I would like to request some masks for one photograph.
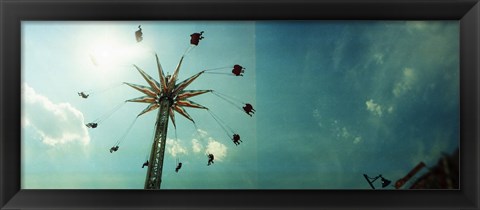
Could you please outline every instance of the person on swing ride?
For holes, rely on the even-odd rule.
[[[242,142],[240,139],[240,135],[238,134],[233,134],[233,139],[232,139],[234,143],[234,144],[238,146],[240,143],[241,142]]]
[[[135,33],[136,40],[137,42],[141,42],[143,39],[142,35],[143,35],[141,27],[141,25],[138,26],[139,30],[138,29]]]
[[[87,127],[91,128],[95,128],[99,125],[96,123],[88,123],[84,125],[88,126]]]
[[[232,70],[232,73],[236,76],[243,76],[244,70],[244,69],[246,69],[241,66],[237,64],[235,65],[234,66]]]
[[[81,96],[81,97],[86,99],[87,97],[88,99],[89,94],[85,94],[84,92],[79,92],[78,95]]]
[[[204,38],[203,36],[202,36],[204,32],[204,31],[199,32],[201,33],[194,33],[190,35],[191,37],[190,43],[193,45],[197,46],[200,43],[198,42]]]
[[[146,165],[148,168],[149,163],[148,159],[147,161],[143,163],[142,167],[143,169]]]
[[[254,112],[255,111],[256,111],[251,104],[247,103],[246,104],[244,107],[242,107],[246,113],[252,117],[252,115]],[[251,112],[252,114],[249,113]]]
[[[179,162],[175,170],[175,172],[179,173],[178,172],[181,167],[182,167],[182,163],[180,162]]]
[[[110,153],[116,152],[119,148],[118,144],[117,146],[115,146],[110,149]]]
[[[214,163],[214,160],[213,162],[214,158],[214,155],[212,154],[208,154],[208,165],[207,163],[208,166]]]

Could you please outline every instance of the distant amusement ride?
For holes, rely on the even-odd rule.
[[[198,46],[203,37],[204,31],[190,35],[190,45],[180,59],[172,75],[165,75],[164,71],[156,53],[155,55],[159,77],[159,82],[154,79],[138,66],[132,65],[141,75],[149,85],[146,86],[124,82],[123,83],[141,92],[146,95],[124,101],[126,102],[135,102],[149,104],[146,108],[138,114],[125,132],[108,151],[111,153],[117,152],[121,143],[132,127],[138,117],[151,111],[158,109],[151,152],[141,167],[148,167],[145,182],[144,189],[160,189],[163,167],[165,149],[167,138],[168,121],[170,119],[176,131],[175,112],[181,115],[192,122],[198,130],[194,120],[183,107],[202,109],[206,110],[224,131],[233,143],[237,146],[242,142],[240,135],[236,132],[215,114],[206,107],[188,99],[206,93],[210,93],[229,103],[252,117],[255,111],[252,104],[243,102],[235,98],[210,89],[208,90],[187,90],[186,88],[201,75],[206,73],[217,74],[225,74],[233,76],[242,76],[245,72],[245,68],[238,64],[230,66],[203,70],[181,82],[177,81],[182,62],[187,54],[194,48]],[[112,110],[93,121],[84,125],[91,129],[95,129],[107,118],[120,108],[123,103],[113,108]],[[137,43],[143,41],[143,32],[140,24],[135,34]],[[83,91],[77,94],[85,100],[96,92]],[[207,166],[214,164],[214,154],[207,153]],[[183,165],[177,157],[175,171],[177,174]],[[231,69],[231,73],[222,71]]]

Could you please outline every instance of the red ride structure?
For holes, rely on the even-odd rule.
[[[396,189],[398,189],[400,188],[407,182],[416,174],[424,167],[426,166],[424,162],[421,162],[415,166],[406,176],[396,181],[395,186]]]

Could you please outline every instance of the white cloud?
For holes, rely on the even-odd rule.
[[[392,113],[394,111],[394,107],[392,106],[390,106],[387,111],[389,112],[387,113]]]
[[[367,110],[373,113],[373,114],[378,116],[382,116],[382,109],[381,105],[377,104],[372,100],[374,99],[370,99],[370,100],[366,102]]]
[[[181,145],[181,140],[168,139],[166,143],[166,149],[168,153],[174,157],[178,156],[176,155],[179,154],[187,154],[187,151],[185,147]]]
[[[25,117],[23,117],[22,120],[21,125],[22,123],[22,127],[27,127],[31,125],[30,120]]]
[[[408,32],[412,33],[416,30],[423,30],[428,26],[427,22],[423,21],[407,21],[406,23]],[[431,24],[430,25],[431,27]]]
[[[393,92],[393,93],[396,97],[400,96],[404,93],[411,89],[411,86],[407,85],[409,84],[405,82],[399,82],[397,83],[396,83],[392,92]]]
[[[90,140],[86,126],[84,124],[84,119],[83,114],[69,103],[54,103],[44,96],[36,93],[34,89],[24,83],[22,87],[23,115],[22,113],[22,127],[26,128],[29,127],[33,128],[34,132],[39,136],[43,143],[53,146],[60,144],[73,143],[77,142],[85,145],[89,144]]]
[[[354,138],[354,139],[353,143],[355,144],[359,144],[357,143],[361,142],[362,138],[361,137],[358,137]]]
[[[191,142],[192,142],[192,149],[194,153],[199,153],[203,150],[205,154],[214,154],[216,160],[222,161],[226,156],[227,154],[227,146],[219,142],[210,136],[207,131],[202,130],[197,128],[197,132],[196,137],[199,137],[197,138],[193,138]],[[207,142],[205,146],[202,142]]]
[[[317,108],[313,110],[313,117],[318,121],[318,125],[319,127],[323,127],[322,118],[318,109]]]
[[[382,58],[384,58],[384,54],[380,53],[377,53],[373,55],[374,61],[375,59],[376,64],[382,64],[384,63],[384,59]]]
[[[195,139],[192,139],[192,149],[194,153],[198,153],[202,151],[203,150],[203,146],[200,144],[199,140]]]
[[[393,94],[397,97],[402,95],[406,92],[411,90],[412,89],[417,77],[413,69],[409,68],[405,68],[403,72],[403,75],[400,81],[396,83],[393,90],[392,89]]]
[[[215,158],[215,160],[217,160],[221,161],[227,154],[227,147],[223,144],[217,141],[212,138],[210,138],[206,148],[206,152],[210,154],[214,154]]]
[[[335,136],[339,138],[339,139],[348,140],[353,140],[351,141],[355,144],[359,143],[362,139],[362,137],[356,135],[357,132],[350,130],[346,127],[343,127],[339,125],[337,120],[336,120],[331,124],[332,128],[331,130],[335,135]]]
[[[349,138],[350,137],[350,133],[348,131],[345,127],[343,127],[341,132],[341,136],[344,138]]]
[[[201,129],[197,129],[197,134],[199,138],[206,138],[208,135],[207,131],[205,131]]]

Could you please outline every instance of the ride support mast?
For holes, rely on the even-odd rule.
[[[168,97],[160,97],[157,102],[159,105],[159,109],[155,126],[155,133],[152,147],[150,155],[148,169],[146,177],[144,189],[160,189],[162,173],[164,157],[168,124],[169,115],[169,111],[172,104],[172,100]]]

